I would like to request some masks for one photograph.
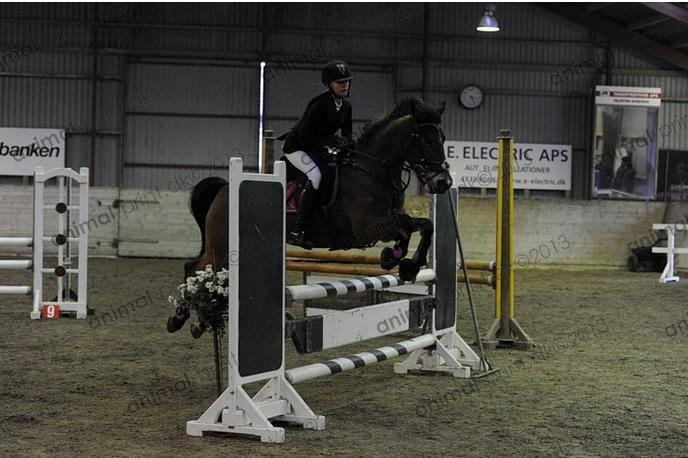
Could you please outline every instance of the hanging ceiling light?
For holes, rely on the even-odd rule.
[[[476,28],[477,31],[482,32],[497,32],[500,30],[498,22],[494,15],[497,7],[493,4],[486,4],[485,12],[478,25]]]

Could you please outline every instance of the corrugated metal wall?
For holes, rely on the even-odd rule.
[[[177,171],[200,167],[197,176],[226,175],[230,155],[244,155],[246,167],[258,168],[255,147],[257,142],[259,110],[259,67],[247,66],[195,63],[164,63],[151,61],[147,62],[131,62],[128,67],[125,125],[124,172],[123,187],[136,187],[143,183],[153,183],[170,191]]]
[[[0,4],[0,50],[5,51],[28,45],[35,49],[29,55],[0,69],[0,125],[22,127],[66,127],[69,131],[68,164],[73,167],[88,164],[91,152],[92,44],[98,45],[95,184],[168,188],[175,177],[193,172],[194,181],[225,166],[227,153],[240,153],[249,166],[256,166],[259,61],[266,61],[272,74],[266,82],[266,128],[282,133],[296,121],[307,101],[321,90],[318,68],[332,56],[351,61],[356,74],[351,93],[357,130],[371,116],[389,110],[396,100],[422,93],[422,73],[424,6],[419,3],[393,4],[198,4],[6,4]],[[429,99],[448,102],[443,125],[450,140],[493,141],[501,127],[510,127],[519,142],[571,143],[574,147],[573,197],[587,196],[592,108],[591,89],[602,80],[600,65],[574,72],[582,63],[603,57],[602,37],[531,4],[499,3],[496,14],[503,29],[498,35],[479,34],[474,28],[484,9],[483,3],[429,4]],[[636,51],[614,50],[612,84],[662,86],[666,99],[661,111],[660,125],[688,116],[688,78]],[[457,102],[458,91],[467,84],[477,84],[486,91],[485,103],[477,110],[463,110]],[[688,150],[686,130],[662,138],[660,148]]]

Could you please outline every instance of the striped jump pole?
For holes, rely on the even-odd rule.
[[[293,384],[298,383],[316,378],[327,376],[358,368],[375,364],[394,358],[410,354],[414,351],[424,349],[435,344],[437,338],[431,334],[426,334],[389,346],[381,347],[376,349],[347,356],[307,365],[287,370],[285,374],[288,381]]]
[[[295,301],[316,299],[334,296],[340,296],[355,293],[359,293],[372,290],[379,290],[399,286],[406,284],[430,282],[436,279],[435,272],[431,269],[421,269],[414,282],[405,282],[397,275],[385,275],[370,277],[316,283],[307,285],[287,286],[285,289],[288,300]]]

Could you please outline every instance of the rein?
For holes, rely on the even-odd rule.
[[[396,191],[403,193],[408,188],[411,178],[411,173],[415,172],[422,184],[425,185],[437,176],[445,171],[449,168],[446,161],[432,161],[422,158],[417,162],[412,164],[406,160],[399,164],[392,164],[385,158],[379,158],[355,149],[350,149],[347,156],[355,154],[379,163],[386,169],[392,167],[400,172],[408,172],[408,177],[405,182],[403,179],[397,180],[386,179]],[[426,127],[433,127],[438,134],[438,138],[443,144],[445,137],[438,123],[422,123],[416,125],[410,136],[416,138],[421,142],[421,149],[423,145],[431,145],[433,142],[426,142],[423,136],[419,133],[419,129]],[[342,162],[364,171],[370,175],[375,176],[372,171],[354,160],[351,160],[347,157]],[[424,178],[433,165],[437,171],[428,178]]]
[[[403,180],[395,182],[397,180],[388,180],[394,189],[403,192],[407,189],[410,183],[411,176],[410,175],[414,170],[411,165],[406,160],[401,164],[391,164],[387,159],[383,159],[370,155],[359,150],[351,149],[348,152],[348,156],[355,154],[380,163],[385,168],[390,168],[392,167],[397,168],[401,171],[406,171],[410,173],[405,183]],[[364,171],[375,178],[376,176],[371,170],[355,161],[351,160],[347,157],[341,162]]]

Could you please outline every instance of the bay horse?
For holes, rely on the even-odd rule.
[[[334,250],[371,247],[379,241],[396,241],[394,246],[382,250],[380,266],[388,271],[398,265],[400,278],[405,281],[413,281],[421,268],[427,264],[427,254],[434,230],[431,219],[413,217],[403,212],[404,193],[413,171],[430,193],[444,193],[453,185],[444,151],[445,137],[440,125],[444,106],[436,107],[421,99],[404,99],[385,117],[372,123],[366,128],[354,147],[338,155],[337,186],[332,189],[329,204],[315,210],[306,234],[310,247],[330,248]],[[193,188],[190,200],[191,211],[200,229],[202,245],[199,257],[185,264],[185,278],[209,264],[217,270],[228,267],[228,186],[224,178],[210,177],[201,181]],[[411,235],[420,231],[421,239],[412,259],[406,259]],[[287,214],[287,233],[295,220],[295,214]],[[172,327],[180,328],[184,321],[178,311],[177,317],[181,324]],[[404,172],[410,174],[404,183]]]

